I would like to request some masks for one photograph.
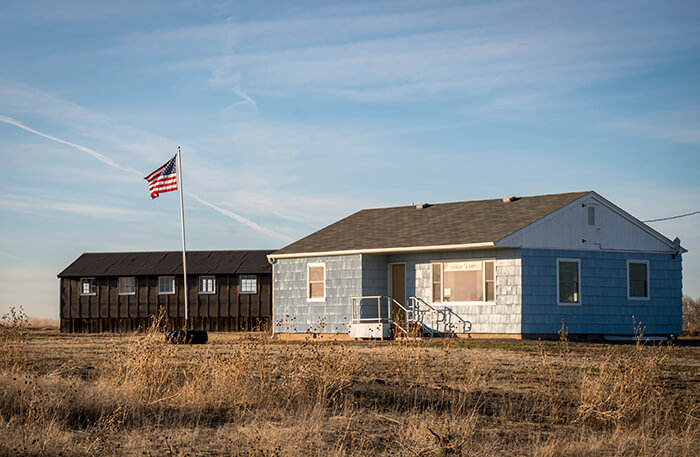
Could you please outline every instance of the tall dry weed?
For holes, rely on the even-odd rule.
[[[24,361],[24,348],[27,342],[28,334],[28,318],[24,311],[22,305],[19,308],[11,307],[8,312],[0,317],[0,369],[10,369],[14,370],[20,367]]]
[[[580,397],[576,420],[577,422],[615,425],[628,424],[659,417],[659,412],[665,410],[662,378],[663,368],[668,358],[670,346],[649,344],[643,340],[643,328],[641,323],[635,323],[636,344],[632,347],[612,347],[607,350],[597,367],[596,372],[585,374],[581,380]]]
[[[162,401],[166,398],[177,394],[179,373],[174,362],[177,348],[172,345],[165,344],[163,331],[165,315],[162,309],[159,314],[153,318],[146,332],[125,345],[113,346],[112,355],[102,363],[99,369],[99,377],[98,381],[106,391],[118,392],[126,402],[136,405],[151,405]]]

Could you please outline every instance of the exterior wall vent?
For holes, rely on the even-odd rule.
[[[431,206],[431,204],[427,203],[420,203],[422,204],[415,205],[415,208],[419,210],[427,208]]]
[[[521,199],[515,196],[510,196],[502,199],[502,200],[504,203],[508,203],[516,201]]]

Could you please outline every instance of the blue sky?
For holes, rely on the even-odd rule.
[[[361,208],[587,190],[595,190],[641,220],[700,210],[700,7],[696,1],[496,1],[296,2],[179,1],[64,2],[4,0],[0,8],[0,313],[20,304],[34,317],[58,317],[56,274],[84,251],[177,250],[180,246],[179,208],[175,192],[151,201],[142,177],[168,160],[182,145],[188,249],[278,248]],[[700,215],[651,225],[671,239],[678,236],[690,252],[684,256],[684,293],[700,297]]]

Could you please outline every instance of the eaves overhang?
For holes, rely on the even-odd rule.
[[[277,259],[325,256],[350,255],[359,254],[383,254],[406,253],[436,251],[452,251],[491,248],[495,247],[494,242],[481,242],[475,243],[444,245],[418,246],[383,248],[377,248],[330,251],[292,253],[274,254],[268,254],[267,256],[270,261]]]

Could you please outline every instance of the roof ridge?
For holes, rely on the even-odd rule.
[[[534,195],[522,196],[517,196],[518,199],[525,199],[547,197],[568,195],[575,194],[585,195],[586,194],[595,191],[588,190],[584,191],[577,191],[558,193]],[[471,203],[487,202],[492,201],[502,201],[502,198],[487,198],[489,199],[468,200],[434,203],[428,202],[430,206],[438,206]],[[382,207],[366,208],[359,210],[346,217],[349,217],[360,212],[367,211],[404,208],[415,207],[416,203],[411,205],[399,205]]]

